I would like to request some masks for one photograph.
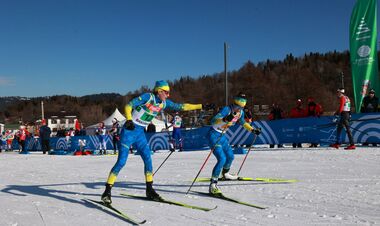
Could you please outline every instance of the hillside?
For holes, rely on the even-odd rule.
[[[284,60],[278,61],[268,60],[264,62],[255,63],[248,60],[239,70],[229,71],[228,81],[230,97],[241,91],[245,92],[249,98],[247,106],[251,108],[255,105],[270,105],[277,102],[287,113],[295,104],[296,99],[300,98],[305,101],[311,96],[324,107],[325,111],[333,111],[336,107],[335,90],[341,86],[341,74],[344,73],[344,82],[347,94],[353,99],[351,74],[348,51],[340,53],[335,51],[323,54],[317,53],[310,53],[300,57],[295,57],[291,54],[287,55]],[[125,104],[133,97],[153,87],[141,87],[140,89],[123,95],[115,93],[105,93],[76,97],[67,95],[33,98],[29,99],[18,97],[0,97],[0,118],[8,122],[14,122],[19,120],[28,121],[33,121],[39,118],[41,114],[40,101],[44,100],[45,114],[62,110],[77,112],[80,119],[87,125],[100,121],[113,112],[116,106],[122,111]],[[170,82],[171,88],[171,99],[178,102],[201,103],[213,103],[221,107],[224,103],[224,73],[220,72],[212,75],[206,75],[195,78],[189,75]]]

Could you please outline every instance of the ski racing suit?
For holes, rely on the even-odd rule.
[[[234,154],[232,149],[228,142],[228,139],[225,134],[229,127],[234,125],[238,122],[248,131],[252,132],[254,129],[251,125],[244,120],[244,112],[242,108],[238,105],[232,104],[233,105],[226,106],[219,111],[217,115],[212,118],[211,123],[212,126],[209,131],[207,135],[209,142],[209,146],[214,149],[213,153],[217,159],[217,162],[213,169],[211,179],[217,181],[220,174],[223,168],[227,173],[234,159]],[[226,120],[229,116],[231,120]]]
[[[151,150],[145,136],[144,130],[148,125],[157,115],[162,109],[170,109],[176,111],[186,111],[202,109],[202,104],[191,104],[183,103],[185,104],[175,103],[168,99],[162,101],[158,96],[151,93],[145,93],[131,100],[125,107],[126,120],[132,120],[135,128],[130,130],[123,126],[120,136],[120,142],[121,146],[119,152],[117,161],[111,170],[108,178],[107,183],[113,185],[121,169],[125,166],[131,145],[135,146],[144,163],[144,170],[146,182],[153,182],[153,171],[151,155]]]
[[[337,132],[336,143],[340,145],[340,137],[343,127],[345,128],[347,135],[349,139],[350,145],[354,145],[354,141],[350,128],[349,120],[350,121],[351,114],[350,110],[351,106],[350,98],[345,95],[342,95],[339,99],[339,107],[335,113],[335,115],[339,115],[340,117],[337,126]]]
[[[181,132],[182,118],[180,116],[176,115],[174,118],[173,123],[173,129],[172,136],[174,144],[174,148],[179,147],[179,148],[182,152],[183,145],[182,144],[182,136]]]

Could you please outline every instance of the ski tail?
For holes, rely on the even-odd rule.
[[[115,214],[126,221],[134,225],[138,225],[146,223],[146,220],[141,221],[137,221],[133,219],[127,215],[111,205],[112,204],[107,204],[101,201],[94,200],[92,199],[85,198],[81,200],[83,200],[96,205],[105,210]]]
[[[242,201],[229,197],[225,196],[223,193],[215,194],[211,194],[206,192],[192,191],[194,193],[203,195],[228,201],[243,205],[248,206],[259,209],[266,209],[266,207],[264,207],[257,205]]]
[[[125,193],[121,193],[120,195],[132,198],[144,200],[151,201],[159,202],[168,204],[173,205],[179,206],[187,208],[200,210],[208,212],[217,208],[217,206],[216,206],[213,208],[208,208],[192,205],[187,204],[185,203],[169,200],[166,199],[161,197],[157,200],[153,200],[145,196],[135,195]]]

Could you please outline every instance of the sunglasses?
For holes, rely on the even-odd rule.
[[[170,93],[169,91],[161,90],[159,91],[161,91],[168,97],[169,97]]]

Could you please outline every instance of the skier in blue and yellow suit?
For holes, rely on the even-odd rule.
[[[160,198],[152,186],[153,182],[153,171],[152,166],[151,151],[145,136],[144,130],[147,126],[157,115],[162,109],[170,109],[176,111],[185,111],[202,109],[202,104],[181,104],[175,103],[168,99],[170,90],[169,85],[166,81],[157,81],[154,88],[154,93],[145,93],[136,98],[132,99],[125,107],[126,121],[121,132],[121,139],[120,141],[121,147],[116,164],[112,168],[107,181],[105,190],[102,196],[102,201],[111,204],[111,190],[113,185],[116,180],[117,176],[126,163],[130,147],[132,145],[137,148],[138,153],[140,154],[143,160],[146,183],[146,196],[151,199],[155,200]]]
[[[230,169],[232,163],[234,159],[234,154],[232,149],[225,134],[226,130],[231,126],[238,122],[247,130],[258,135],[262,132],[260,128],[254,129],[249,123],[245,122],[244,117],[244,107],[247,101],[245,94],[241,93],[234,97],[234,102],[232,105],[226,106],[219,111],[218,114],[213,117],[211,121],[212,126],[209,131],[207,136],[209,140],[210,147],[214,149],[213,153],[217,159],[217,162],[213,169],[211,179],[209,190],[209,194],[218,194],[222,192],[217,186],[218,177],[222,171],[222,178],[229,180],[233,179],[237,179],[237,175],[232,175],[228,173]]]

